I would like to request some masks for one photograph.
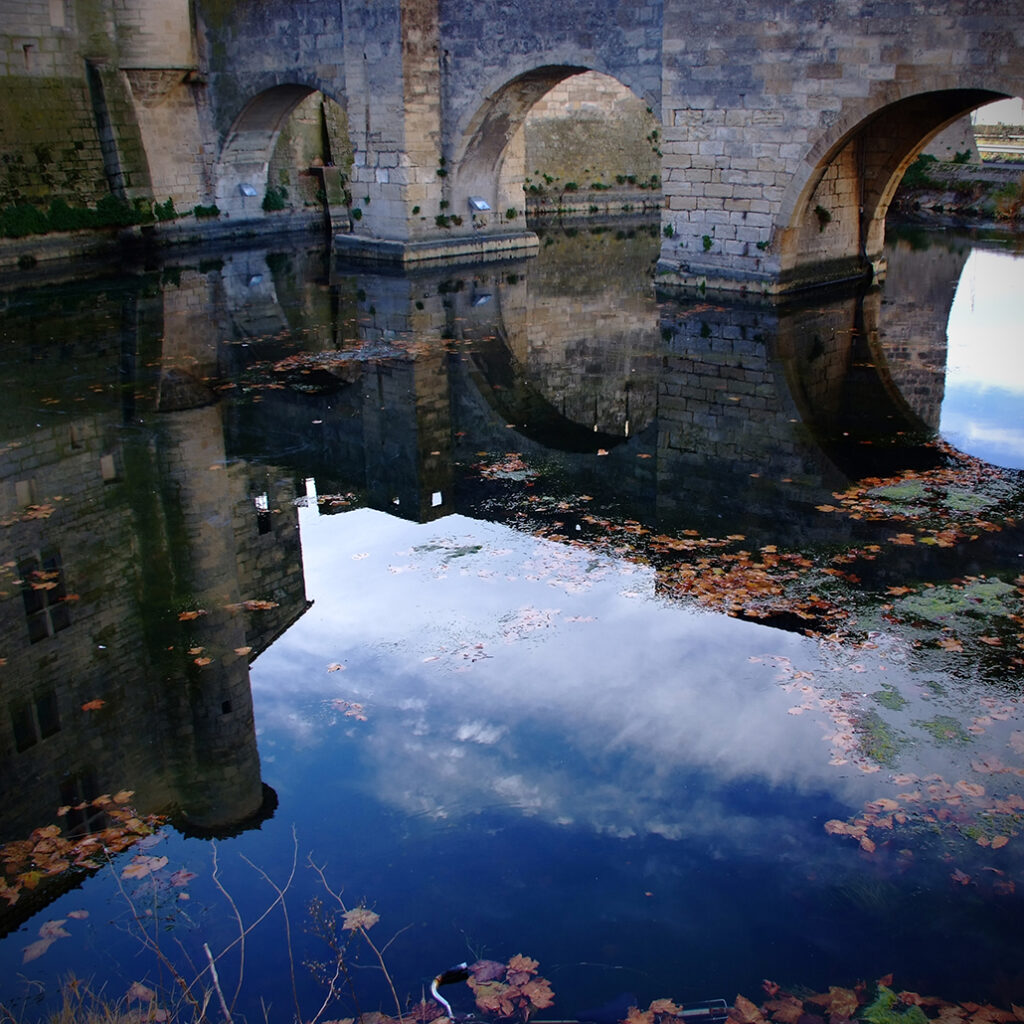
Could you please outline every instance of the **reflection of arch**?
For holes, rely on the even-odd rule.
[[[517,433],[553,451],[580,453],[609,449],[629,440],[625,435],[615,435],[571,420],[553,406],[547,396],[543,395],[516,367],[514,358],[499,329],[494,339],[479,346],[466,360],[469,374],[484,401],[497,412],[497,421],[514,424]]]
[[[521,210],[524,203],[522,187],[525,174],[521,129],[530,110],[550,90],[566,79],[593,70],[586,67],[564,64],[553,64],[535,68],[507,81],[487,96],[469,121],[455,155],[451,200],[453,210],[467,210],[469,196],[482,196],[495,212],[511,207]],[[509,144],[518,137],[520,145],[511,149]]]
[[[789,288],[800,284],[802,268],[814,267],[814,279],[851,277],[866,273],[881,258],[886,213],[900,180],[914,157],[937,133],[973,109],[1005,94],[979,89],[943,89],[902,98],[874,111],[860,110],[836,122],[831,132],[807,153],[802,169],[783,199],[780,210],[780,275]]]
[[[216,180],[216,203],[223,214],[236,217],[260,216],[267,183],[268,170],[278,136],[299,104],[318,90],[308,85],[286,84],[273,87],[261,93],[249,102],[235,121],[226,138],[217,167]]]

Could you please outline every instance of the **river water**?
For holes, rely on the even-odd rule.
[[[322,1007],[331,936],[353,939],[345,954],[360,1010],[395,1008],[373,948],[330,919],[364,904],[380,916],[370,931],[400,1000],[419,998],[435,973],[459,961],[533,956],[556,994],[541,1018],[567,1018],[610,1000],[758,998],[763,978],[819,990],[894,973],[894,987],[952,999],[1024,1003],[1024,722],[1022,656],[1024,405],[1024,258],[1007,239],[892,233],[884,287],[785,303],[674,300],[656,292],[657,227],[638,223],[546,229],[536,259],[395,275],[335,265],[315,244],[226,251],[5,288],[0,309],[0,538],[2,841],[0,1001],[31,1020],[74,974],[116,1001],[138,982],[159,995],[141,1007],[182,1005],[179,978],[210,990],[205,943],[236,1016],[311,1020]],[[102,828],[108,852],[79,843]],[[353,1015],[348,995],[324,1015]]]

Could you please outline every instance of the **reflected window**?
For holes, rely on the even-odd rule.
[[[56,692],[52,689],[31,699],[12,702],[9,707],[16,749],[20,753],[60,730],[60,723]]]
[[[18,565],[19,576],[22,581],[22,594],[30,642],[35,643],[53,635],[70,625],[70,617],[66,600],[66,590],[60,556],[56,551],[47,551],[21,560]]]
[[[60,781],[60,804],[70,808],[64,820],[67,832],[71,835],[82,834],[99,830],[107,825],[106,813],[100,808],[93,807],[89,804],[99,793],[95,772],[90,768],[85,768],[68,774]]]
[[[256,511],[258,534],[263,535],[271,532],[272,527],[271,514],[269,507],[269,496],[265,491],[264,493],[254,496],[253,500]]]

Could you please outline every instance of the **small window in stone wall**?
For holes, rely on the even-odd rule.
[[[70,616],[67,602],[64,576],[59,553],[53,549],[22,559],[18,564],[19,577],[22,582],[22,594],[30,643],[35,643],[54,635],[70,625]]]
[[[60,722],[56,691],[51,689],[33,698],[16,701],[9,705],[16,750],[21,753],[35,745],[40,741],[60,731]]]
[[[265,492],[262,494],[254,496],[253,500],[256,512],[257,520],[257,527],[259,535],[264,535],[270,533],[272,529],[272,520],[269,505],[269,495]]]

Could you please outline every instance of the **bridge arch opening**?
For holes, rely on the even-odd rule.
[[[920,152],[941,132],[977,108],[1007,95],[982,89],[953,89],[920,93],[894,102],[849,125],[838,137],[815,146],[808,155],[801,188],[784,201],[780,214],[781,229],[777,243],[781,278],[788,288],[798,287],[806,275],[808,282],[856,277],[880,270],[885,233],[885,217],[901,179]]]
[[[589,205],[606,193],[636,192],[636,201],[660,199],[660,124],[648,104],[615,77],[580,66],[548,64],[512,78],[484,100],[470,122],[454,155],[450,205],[455,212],[471,208],[470,197],[483,198],[491,208],[490,218],[523,223],[527,196],[549,207]]]
[[[352,160],[346,112],[337,101],[312,87],[298,84],[284,84],[265,90],[250,101],[232,125],[222,149],[215,176],[215,201],[222,214],[237,218],[254,218],[276,210],[300,210],[306,207],[322,205],[322,179],[311,172],[316,168],[335,165],[347,176]]]

